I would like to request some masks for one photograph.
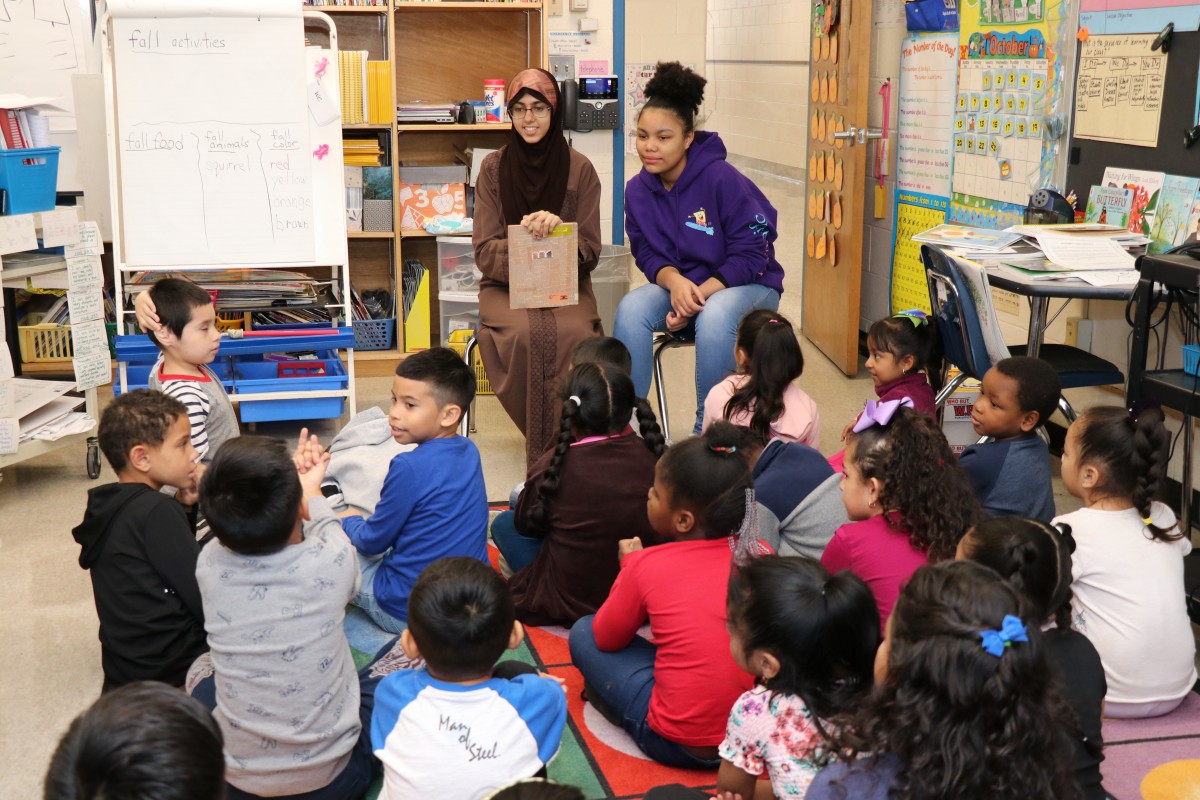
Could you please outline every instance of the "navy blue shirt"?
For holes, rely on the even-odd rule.
[[[973,445],[965,449],[959,461],[988,517],[1015,516],[1037,519],[1049,523],[1055,515],[1055,509],[1049,464],[1048,447],[1036,431],[1007,440]]]

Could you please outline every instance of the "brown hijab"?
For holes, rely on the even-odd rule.
[[[570,149],[562,134],[558,86],[553,76],[545,70],[532,68],[518,73],[508,85],[507,102],[509,109],[520,98],[527,95],[533,100],[543,102],[551,107],[550,125],[544,137],[536,144],[529,144],[521,136],[514,121],[509,143],[501,155],[500,170],[500,194],[506,224],[518,224],[525,215],[542,210],[560,213],[565,198],[570,168]]]

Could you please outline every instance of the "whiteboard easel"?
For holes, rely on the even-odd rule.
[[[139,86],[131,69],[123,76],[116,48],[187,59],[191,56],[224,56],[217,44],[241,34],[240,27],[293,15],[295,0],[208,0],[202,3],[159,0],[113,0],[101,23],[113,256],[116,313],[120,324],[125,320],[123,277],[132,271],[227,269],[237,266],[291,268],[327,267],[341,280],[342,303],[327,307],[340,308],[347,323],[351,320],[349,262],[346,242],[340,107],[336,116],[320,124],[309,111],[307,94],[300,94],[301,119],[293,113],[273,129],[271,119],[257,121],[240,91],[250,96],[253,81],[270,81],[271,73],[228,74],[214,89],[227,89],[232,121],[181,118],[182,102],[163,103],[164,110],[175,110],[175,118],[144,118],[153,111],[152,98],[126,86]],[[198,204],[212,209],[214,198],[232,203],[246,202],[246,183],[234,181],[214,192],[210,181],[231,175],[240,178],[232,167],[222,170],[220,166],[240,162],[259,171],[269,185],[271,230],[280,232],[284,251],[308,253],[308,257],[277,259],[265,255],[261,244],[207,229],[207,258],[183,263],[188,247],[172,237],[173,230],[152,231],[153,246],[131,259],[125,223],[127,201],[144,213],[152,202],[197,207],[196,198],[165,195],[126,197],[128,175],[154,179],[154,170],[121,164],[123,143],[128,153],[141,154],[148,148],[175,159],[164,160],[165,168],[181,168],[177,148],[190,146],[204,177],[178,188],[205,193]],[[337,29],[329,15],[305,9],[302,17],[328,27],[330,48],[321,51],[288,41],[286,54],[300,72],[294,85],[306,92],[320,60],[320,81],[338,103]],[[347,347],[347,390],[314,390],[300,396],[349,398],[350,414],[356,413],[354,351]],[[298,392],[254,393],[252,400],[296,399]],[[252,230],[234,215],[217,213],[214,217],[241,231]],[[194,218],[165,218],[168,225],[175,220],[181,230],[197,230]],[[311,236],[305,249],[304,236],[292,234],[304,220],[311,220]],[[118,362],[121,391],[127,388],[126,362]],[[126,115],[126,141],[120,139],[123,107]],[[159,263],[146,263],[155,253],[170,255]],[[132,40],[132,21],[144,36]],[[260,99],[271,94],[260,85],[255,84]],[[129,138],[134,122],[146,125]],[[118,43],[115,38],[119,29],[128,37]],[[281,339],[278,350],[285,351],[289,344]],[[215,96],[208,96],[208,109],[213,107]],[[314,140],[324,147],[308,148]],[[276,112],[286,104],[271,104]],[[198,108],[204,104],[192,93]],[[209,163],[199,163],[203,152]]]

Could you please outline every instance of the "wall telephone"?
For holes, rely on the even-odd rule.
[[[577,81],[570,79],[563,81],[560,89],[563,100],[563,127],[579,132],[586,132],[599,129],[616,129],[620,127],[620,103],[619,80],[616,76],[584,77]]]

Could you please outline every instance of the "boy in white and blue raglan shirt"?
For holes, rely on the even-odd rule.
[[[301,797],[305,800],[339,800],[363,795],[379,770],[369,743],[371,703],[377,679],[356,670],[344,631],[345,606],[356,592],[360,576],[354,551],[320,488],[328,460],[313,437],[293,454],[282,441],[253,436],[231,439],[221,448],[201,481],[200,498],[216,538],[202,549],[196,569],[210,650],[212,675],[204,675],[199,660],[189,676],[190,693],[212,710],[224,737],[228,800],[262,797]]]
[[[552,678],[537,674],[532,667],[511,660],[495,666],[505,649],[518,647],[525,635],[506,584],[490,566],[468,558],[449,558],[436,561],[421,574],[410,594],[408,627],[401,636],[401,644],[408,658],[425,657],[426,668],[395,672],[383,678],[376,690],[371,736],[372,745],[385,770],[380,800],[423,797],[484,798],[514,781],[539,775],[558,750],[567,714],[564,688]]]
[[[452,349],[434,348],[407,357],[396,369],[388,418],[394,440],[401,444],[417,444],[416,449],[393,457],[373,514],[368,519],[354,513],[344,516],[343,527],[360,555],[363,586],[354,600],[382,629],[399,634],[406,626],[408,596],[421,571],[439,558],[462,556],[487,562],[488,509],[480,456],[474,443],[456,433],[463,414],[475,395],[475,374]]]

